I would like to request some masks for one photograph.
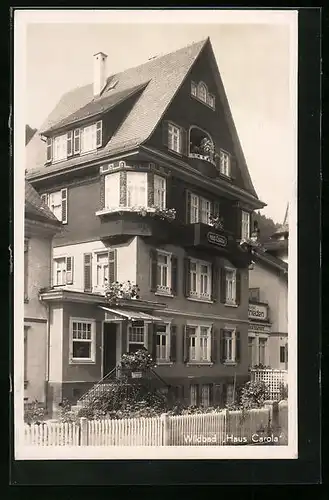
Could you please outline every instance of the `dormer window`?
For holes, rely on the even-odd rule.
[[[102,121],[97,122],[83,127],[68,131],[67,133],[56,136],[52,138],[47,138],[47,162],[55,161],[56,162],[65,160],[69,157],[94,151],[98,148],[102,146]]]

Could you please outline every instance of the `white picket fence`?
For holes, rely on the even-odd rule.
[[[233,444],[227,441],[227,436],[244,437],[251,443],[251,435],[268,427],[270,419],[270,408],[262,408],[249,411],[243,414],[239,411],[232,411],[224,410],[219,412],[199,414],[172,416],[165,414],[160,417],[148,418],[138,418],[114,420],[89,420],[81,418],[79,423],[55,423],[51,422],[39,424],[25,425],[25,436],[27,445],[51,446],[184,446],[202,446]]]
[[[287,377],[288,373],[287,370],[265,369],[251,369],[251,381],[262,381],[267,384],[269,393],[267,398],[273,401],[278,401],[280,398],[280,393],[281,385],[287,385]]]

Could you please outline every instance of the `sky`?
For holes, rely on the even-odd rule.
[[[107,64],[108,75],[143,63],[153,56],[157,56],[173,51],[209,36],[227,95],[231,110],[253,183],[259,198],[268,205],[261,211],[276,222],[282,222],[292,189],[295,133],[294,122],[294,101],[296,90],[292,87],[291,26],[283,17],[282,22],[266,21],[246,16],[243,22],[233,15],[227,21],[221,11],[216,11],[210,20],[199,14],[191,18],[175,16],[169,19],[160,12],[152,22],[141,17],[123,17],[119,23],[113,21],[113,16],[95,24],[91,22],[93,16],[83,17],[79,22],[67,15],[64,22],[52,22],[56,19],[51,17],[45,22],[29,22],[26,27],[25,122],[34,128],[39,128],[64,93],[76,87],[91,83],[93,72],[93,54],[102,51],[108,55]]]

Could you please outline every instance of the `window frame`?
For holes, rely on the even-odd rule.
[[[92,318],[88,318],[70,317],[70,324],[69,328],[70,342],[69,364],[96,364],[96,320]],[[73,323],[91,324],[91,339],[73,339]],[[84,358],[73,357],[73,351],[74,353],[73,345],[75,341],[89,343],[90,345],[90,358]]]
[[[197,86],[197,96],[200,101],[206,104],[208,104],[208,88],[204,81],[199,81],[198,85]],[[200,95],[200,89],[203,88],[204,88],[204,100]]]
[[[237,269],[232,267],[226,266],[225,267],[225,305],[233,305],[233,306],[237,305]],[[232,272],[234,276],[233,275],[232,282],[232,297],[234,298],[230,299],[228,296],[228,272]]]
[[[220,147],[219,154],[220,157],[219,162],[219,173],[224,176],[230,178],[231,176],[231,156],[229,152],[221,148]],[[227,168],[226,168],[225,164],[223,169],[223,163],[222,159],[224,158],[227,158],[228,162],[227,163]]]
[[[167,185],[166,178],[160,175],[156,174],[154,174],[153,182],[154,202],[154,207],[156,207],[162,210],[166,210],[166,205]],[[157,203],[156,196],[156,192],[157,192],[161,193],[160,197],[163,196],[163,199],[158,201],[161,201],[161,203]],[[156,187],[156,182],[159,182],[159,186],[160,187]],[[147,183],[147,190],[149,190],[148,181]],[[160,185],[163,182],[163,186]]]
[[[161,327],[165,326],[166,331],[158,333],[157,329],[156,331],[156,363],[159,364],[167,364],[170,362],[171,338],[171,322],[165,322],[157,325],[155,326],[156,330],[159,325]],[[165,350],[166,352],[166,356],[167,357],[163,358],[158,357],[158,345],[157,341],[158,339],[158,335],[162,337],[163,336],[165,336],[166,340]]]
[[[144,347],[144,348],[148,349],[148,328],[149,322],[145,321],[143,323],[143,342],[134,341],[130,341],[130,329],[134,329],[134,323],[133,321],[129,321],[127,327],[127,352],[131,352],[129,350],[130,344],[135,345],[140,345],[140,348]],[[142,328],[139,326],[137,326],[137,328]]]
[[[224,353],[225,353],[223,361],[224,361],[224,364],[235,364],[237,363],[236,356],[236,340],[237,338],[236,333],[237,329],[232,327],[225,326],[223,329],[225,349],[224,347]],[[229,337],[225,337],[225,334],[227,334],[230,333],[230,338],[232,342],[231,347],[231,355],[230,359],[228,359],[227,354],[228,349],[226,339]]]
[[[174,123],[172,122],[168,122],[168,149],[173,152],[176,153],[181,154],[182,152],[182,128]],[[178,148],[176,149],[172,146],[174,146],[174,142],[173,138],[175,135],[175,131],[179,132],[178,133],[178,138],[177,142],[178,144]]]
[[[249,212],[245,210],[241,210],[241,238],[242,240],[246,240],[250,238],[250,226],[251,216],[250,212]],[[247,220],[245,220],[245,216],[247,215]]]
[[[68,135],[65,131],[65,133],[54,136],[52,140],[52,163],[56,163],[61,162],[67,160],[68,156],[67,145],[67,135]],[[56,141],[59,140],[60,138],[62,143],[61,145],[63,149],[64,151],[65,149],[65,154],[64,156],[59,158],[55,156],[56,146]]]
[[[157,279],[156,292],[159,293],[169,295],[173,294],[172,293],[172,284],[171,280],[172,270],[172,253],[164,250],[158,249],[156,249],[157,263]],[[159,256],[163,256],[167,258],[168,259],[167,268],[167,285],[162,285],[158,283],[158,272],[159,260]]]
[[[206,301],[211,301],[212,287],[212,264],[213,263],[193,258],[189,258],[190,263],[189,268],[189,298],[201,300]],[[207,290],[210,290],[207,293],[201,292],[201,286],[202,276],[205,273],[201,273],[201,267],[206,265],[208,269],[207,276]],[[194,292],[192,289],[192,275],[191,277],[192,272],[196,274],[196,289]],[[196,268],[195,272],[192,268],[191,264],[195,264]]]
[[[188,365],[193,364],[211,364],[212,336],[212,331],[213,325],[211,324],[191,322],[186,322],[186,329],[195,329],[195,335],[191,335],[189,332],[188,339],[189,339],[188,346]],[[207,354],[206,359],[201,355],[202,351],[201,342],[201,329],[203,328],[207,329]],[[194,348],[195,350],[195,359],[191,359],[191,349]],[[191,338],[195,338],[195,345],[193,346],[191,344]]]

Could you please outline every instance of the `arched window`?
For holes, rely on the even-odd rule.
[[[200,82],[198,86],[198,98],[204,102],[207,102],[207,89],[206,85],[202,82]]]

